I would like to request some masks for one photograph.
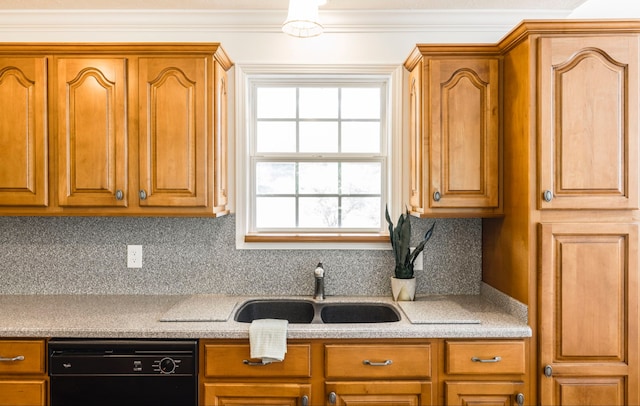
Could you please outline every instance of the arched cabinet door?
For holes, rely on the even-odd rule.
[[[540,111],[538,205],[539,209],[638,209],[638,146],[639,130],[638,121],[639,99],[638,39],[636,35],[621,36],[558,37],[542,38],[540,44],[540,91],[538,101]]]
[[[48,205],[47,128],[47,59],[43,57],[0,57],[0,110],[2,117],[0,121],[0,190],[0,206],[27,206],[42,207]]]
[[[207,126],[207,111],[211,103],[207,89],[207,70],[212,68],[205,57],[191,57],[181,56],[176,58],[164,57],[142,57],[139,61],[139,134],[140,206],[203,207],[207,206],[208,193],[207,186],[207,162],[211,139],[211,131]]]
[[[55,103],[57,127],[57,152],[58,204],[63,207],[127,207],[127,107],[126,80],[127,62],[126,58],[74,57],[55,57],[56,80],[55,87]]]

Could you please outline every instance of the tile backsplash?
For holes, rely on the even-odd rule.
[[[230,215],[220,218],[41,217],[0,217],[0,294],[186,294],[209,293],[251,295],[311,295],[313,291],[313,271],[317,262],[323,262],[326,270],[326,295],[384,296],[390,294],[390,280],[394,266],[391,250],[237,250],[235,246],[235,216]],[[424,270],[415,272],[418,279],[418,294],[479,294],[481,284],[482,224],[480,219],[437,219],[434,233],[425,250]],[[128,269],[126,258],[128,244],[143,245],[143,269]],[[412,219],[415,238],[424,233],[434,219]]]

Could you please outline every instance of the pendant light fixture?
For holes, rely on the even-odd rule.
[[[283,32],[296,37],[313,37],[319,35],[323,32],[324,27],[320,24],[318,14],[318,0],[289,0],[288,16],[282,27]]]

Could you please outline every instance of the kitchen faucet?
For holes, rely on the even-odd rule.
[[[315,290],[313,298],[315,299],[322,300],[325,298],[324,285],[324,269],[322,264],[320,261],[314,271],[315,283]]]

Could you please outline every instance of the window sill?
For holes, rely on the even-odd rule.
[[[389,244],[389,236],[386,234],[342,234],[338,233],[328,234],[297,234],[293,233],[279,234],[248,234],[244,236],[244,243],[385,243]]]

